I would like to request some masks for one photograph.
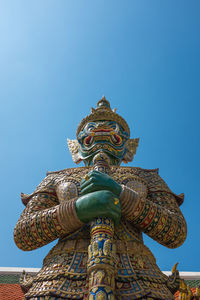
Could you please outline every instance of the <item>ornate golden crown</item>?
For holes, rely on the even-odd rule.
[[[88,122],[98,121],[102,120],[115,121],[120,125],[122,126],[122,127],[128,134],[130,137],[130,131],[129,127],[127,123],[121,116],[117,114],[115,109],[113,110],[111,109],[110,104],[108,100],[107,101],[104,95],[101,100],[98,101],[96,109],[92,108],[91,110],[91,114],[87,116],[82,120],[78,126],[77,131],[77,137],[80,132]]]

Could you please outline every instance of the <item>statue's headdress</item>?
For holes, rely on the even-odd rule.
[[[80,132],[88,122],[99,121],[103,120],[108,121],[114,121],[121,125],[122,127],[128,134],[130,137],[130,131],[129,127],[127,123],[121,116],[116,113],[116,109],[113,109],[113,111],[110,107],[110,104],[108,100],[107,101],[104,95],[101,100],[98,101],[96,109],[92,108],[91,111],[90,115],[86,116],[80,123],[78,126],[77,131],[77,137]]]
[[[120,115],[116,113],[116,109],[111,109],[109,101],[103,96],[101,100],[98,101],[96,109],[92,108],[90,114],[84,118],[82,120],[79,124],[77,130],[77,139],[79,134],[83,129],[88,122],[101,121],[114,121],[120,125],[127,133],[128,135],[128,139],[125,144],[126,150],[125,154],[122,160],[122,161],[126,163],[132,161],[137,149],[139,141],[139,138],[134,139],[130,139],[130,129],[127,123]],[[73,161],[78,164],[82,159],[79,152],[79,148],[80,146],[77,140],[72,140],[68,139],[68,146],[72,156]]]

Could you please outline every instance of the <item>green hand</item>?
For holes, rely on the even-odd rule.
[[[81,183],[81,194],[84,195],[93,192],[101,190],[106,190],[110,191],[116,195],[119,196],[121,192],[122,188],[120,184],[119,184],[108,175],[104,173],[97,171],[94,170],[88,173],[88,180],[83,179]]]
[[[120,220],[121,214],[121,204],[118,197],[111,192],[106,190],[102,190],[102,191],[93,192],[83,196],[79,197],[76,202],[76,210],[78,218],[84,223],[87,223],[93,220],[97,217],[105,217],[109,218],[113,220],[115,224],[118,224]]]

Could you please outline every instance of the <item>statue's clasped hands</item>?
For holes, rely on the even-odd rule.
[[[81,192],[82,196],[77,199],[76,204],[76,208],[77,214],[80,220],[85,223],[92,221],[95,217],[106,217],[111,219],[117,224],[119,223],[121,215],[121,204],[119,198],[122,189],[120,184],[119,184],[108,175],[104,173],[98,171],[92,170],[94,171],[89,172],[81,182]]]

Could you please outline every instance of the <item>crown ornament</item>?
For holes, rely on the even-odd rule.
[[[80,132],[88,122],[99,121],[103,120],[106,121],[116,121],[119,125],[123,126],[122,127],[128,134],[130,137],[130,129],[127,123],[120,115],[116,113],[116,109],[111,109],[109,101],[104,96],[98,101],[97,105],[97,109],[91,108],[91,112],[89,115],[82,119],[82,120],[79,124],[77,130],[77,138]]]

